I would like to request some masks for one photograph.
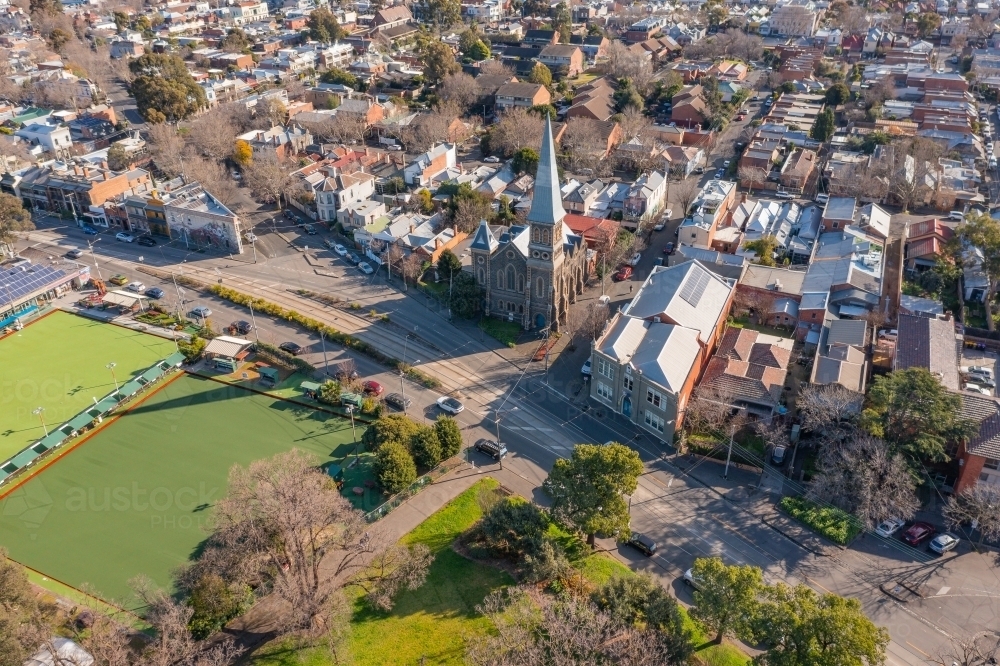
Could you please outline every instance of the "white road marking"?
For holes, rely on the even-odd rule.
[[[951,588],[952,587],[947,586],[943,587],[937,592],[935,596],[939,596],[947,594],[948,590],[949,592]]]

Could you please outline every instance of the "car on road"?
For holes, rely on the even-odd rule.
[[[335,253],[339,256],[343,257],[347,255],[348,251],[342,244],[335,243],[332,248]]]
[[[291,211],[290,210],[286,210],[284,211],[283,212],[283,217],[287,219],[293,220],[297,219],[296,215]]]
[[[482,160],[486,163],[499,163],[499,158],[495,156],[489,156]]]
[[[436,402],[436,403],[440,409],[451,414],[457,414],[462,412],[465,408],[463,403],[457,399],[449,396],[440,396]]]
[[[658,232],[663,230],[665,227],[665,221],[661,219],[658,223],[654,225],[653,230]]]
[[[628,262],[629,266],[636,267],[640,263],[641,257],[641,253],[635,253]]]
[[[724,175],[724,169],[720,169],[716,171],[714,178],[717,180],[721,179]]]
[[[305,348],[297,343],[291,341],[287,341],[279,344],[279,349],[280,349],[294,356],[297,356],[304,352]]]
[[[360,264],[361,259],[357,255],[352,252],[347,252],[344,256],[345,260],[354,265]]]
[[[129,291],[140,294],[144,292],[145,287],[142,283],[137,281],[133,281],[127,285],[126,289]]]
[[[746,119],[746,115],[745,113],[741,113],[737,115],[736,120],[738,121],[742,121]]]
[[[909,544],[915,546],[933,535],[935,530],[933,526],[928,523],[920,521],[913,524],[902,534],[902,539]]]
[[[152,247],[156,246],[156,240],[150,236],[139,236],[136,241],[139,245],[147,247]]]
[[[82,225],[83,232],[88,235],[96,235],[99,233],[97,229],[90,225]]]
[[[695,590],[699,590],[700,586],[698,580],[694,577],[693,573],[693,569],[687,569],[683,575],[683,582],[687,585]]]
[[[386,150],[393,151],[402,151],[402,147],[398,145],[388,145]]]
[[[112,276],[109,280],[110,283],[117,286],[121,286],[127,284],[129,281],[128,277],[122,274],[117,274]]]
[[[675,242],[668,242],[662,250],[663,254],[670,255],[674,253],[675,247]]]
[[[212,311],[208,307],[202,306],[195,306],[190,312],[194,315],[203,319],[208,317],[212,315]]]
[[[637,550],[648,557],[650,557],[656,553],[657,546],[654,540],[644,534],[637,532],[632,532],[628,538],[624,540],[624,544]]]
[[[244,320],[239,320],[231,323],[230,328],[240,334],[244,335],[250,333],[254,328],[252,324]]]
[[[374,273],[374,269],[366,262],[359,262],[357,268],[367,275],[370,275]]]
[[[899,530],[906,522],[898,518],[889,518],[877,526],[874,530],[876,534],[885,538],[889,538]]]
[[[71,259],[75,259],[81,257],[83,254],[83,250],[79,248],[75,248],[68,251],[65,256]]]
[[[478,451],[484,453],[490,456],[495,460],[499,460],[506,456],[508,452],[506,446],[493,440],[481,439],[473,447]]]
[[[928,545],[929,550],[942,555],[947,552],[955,548],[959,544],[959,539],[950,533],[943,533],[932,539]]]
[[[773,465],[779,467],[784,464],[787,450],[786,446],[775,446],[772,452],[771,457],[771,461]]]
[[[120,232],[115,235],[116,240],[122,242],[131,243],[135,241],[135,237],[128,233],[124,232]]]
[[[583,365],[581,369],[581,373],[585,376],[591,376],[592,370],[591,359],[588,359]]]
[[[369,394],[373,394],[377,396],[384,393],[384,388],[381,384],[377,382],[372,380],[368,380],[363,383],[363,388],[364,392]]]
[[[632,267],[628,266],[623,266],[612,276],[614,281],[624,281],[629,279],[632,277],[633,271]]]
[[[150,298],[157,299],[162,298],[164,294],[163,290],[157,287],[152,287],[145,290],[145,296]]]
[[[723,166],[724,168],[728,168],[730,166],[731,162],[730,160],[725,160]]]
[[[246,232],[244,236],[246,241],[249,242],[253,243],[257,242],[258,238],[254,233],[250,232]]]
[[[303,230],[309,235],[316,235],[317,233],[315,227],[311,224],[303,224]]]
[[[397,393],[390,393],[384,399],[385,403],[391,406],[404,411],[409,408],[412,402],[409,398]]]

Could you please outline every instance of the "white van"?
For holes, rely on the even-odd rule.
[[[780,199],[792,199],[796,196],[790,192],[778,191],[775,196]]]
[[[962,221],[964,218],[964,213],[961,211],[954,210],[949,212],[948,218],[949,220]]]
[[[825,204],[827,203],[829,199],[829,195],[825,194],[817,194],[815,197],[815,201],[819,203]]]
[[[887,329],[879,331],[878,336],[879,340],[886,340],[896,342],[898,335],[898,329]]]

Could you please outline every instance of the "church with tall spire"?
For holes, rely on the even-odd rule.
[[[525,224],[492,228],[483,219],[470,247],[473,273],[479,286],[484,290],[486,315],[520,322],[525,329],[557,329],[566,323],[570,305],[584,289],[587,248],[581,236],[568,231],[563,221],[566,214],[562,202],[551,121],[547,120],[545,125],[531,206]]]

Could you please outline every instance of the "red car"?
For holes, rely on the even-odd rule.
[[[930,537],[935,533],[934,527],[928,523],[924,522],[916,522],[905,531],[902,535],[902,539],[909,544],[915,546]]]
[[[662,251],[663,254],[670,255],[674,252],[675,246],[674,242],[668,242]]]
[[[633,270],[631,266],[622,266],[613,276],[613,280],[618,281],[623,281],[632,278]]]
[[[365,393],[373,394],[377,396],[382,394],[384,391],[384,387],[377,382],[369,380],[363,383],[363,388]]]

